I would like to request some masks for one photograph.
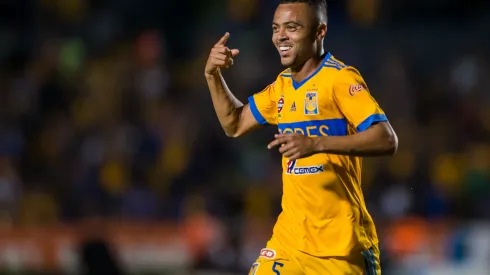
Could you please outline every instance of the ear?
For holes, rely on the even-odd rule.
[[[325,38],[327,30],[327,25],[324,23],[320,23],[318,27],[317,28],[316,39],[319,40],[323,40]]]

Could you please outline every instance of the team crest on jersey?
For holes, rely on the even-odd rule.
[[[256,262],[252,265],[252,266],[250,270],[249,275],[255,275],[257,272],[260,264]]]
[[[260,257],[262,257],[268,259],[274,259],[276,255],[276,254],[275,250],[266,248],[262,248],[264,249],[261,249],[260,253]]]
[[[317,174],[323,172],[324,172],[324,167],[323,165],[311,166],[304,166],[302,167],[296,166],[297,160],[291,160],[287,162],[287,165],[286,174],[295,175],[306,175]]]
[[[349,93],[352,97],[353,96],[364,90],[365,90],[364,86],[360,84],[351,84],[349,87]]]
[[[307,115],[317,115],[319,114],[318,107],[318,99],[317,92],[307,92],[305,96],[304,114]]]

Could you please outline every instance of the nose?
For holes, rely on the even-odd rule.
[[[278,33],[278,38],[279,42],[282,42],[288,40],[288,38],[286,32],[284,28],[281,28]]]

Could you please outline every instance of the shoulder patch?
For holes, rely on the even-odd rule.
[[[260,252],[260,257],[262,257],[268,259],[274,259],[276,257],[276,253],[275,250],[267,248],[262,248]]]
[[[349,92],[350,96],[354,96],[359,93],[367,89],[362,85],[358,83],[359,84],[351,84],[349,87]]]

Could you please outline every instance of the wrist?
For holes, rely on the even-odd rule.
[[[215,71],[217,72],[213,72],[211,73],[205,72],[205,78],[208,80],[213,80],[217,78],[219,78],[219,70]]]
[[[314,153],[322,153],[326,152],[327,148],[326,148],[324,140],[328,138],[327,136],[323,137],[318,137],[312,138],[313,142],[313,149]]]

